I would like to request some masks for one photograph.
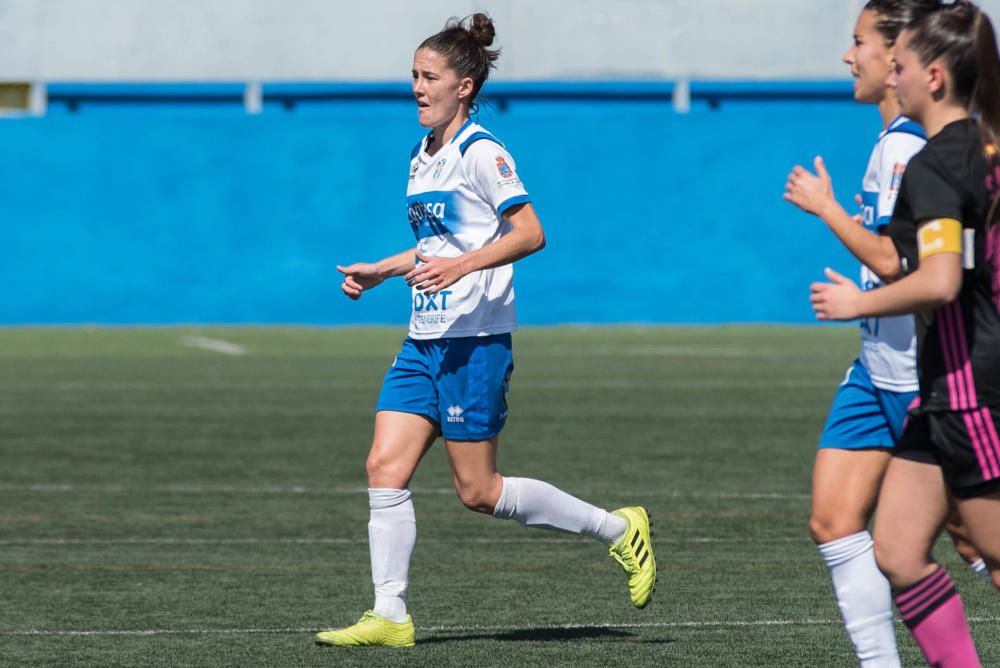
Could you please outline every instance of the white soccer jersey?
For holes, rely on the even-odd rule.
[[[511,230],[510,223],[502,216],[510,207],[531,201],[517,174],[514,161],[498,139],[470,119],[447,144],[432,157],[426,153],[427,137],[412,151],[407,195],[409,221],[417,240],[417,252],[425,257],[454,257],[487,246]],[[512,264],[474,272],[433,296],[412,290],[412,311],[409,334],[414,339],[479,336],[510,332],[516,329]]]
[[[862,207],[864,227],[872,232],[881,233],[890,221],[906,164],[926,144],[925,133],[919,125],[900,115],[880,135],[871,155],[863,181]],[[862,344],[860,360],[869,372],[873,383],[877,387],[897,392],[916,391],[918,387],[915,358],[916,347],[913,316],[905,316],[863,318],[860,324]],[[861,266],[861,284],[863,289],[870,290],[882,286],[879,277],[866,266]]]

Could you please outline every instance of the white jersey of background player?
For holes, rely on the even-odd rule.
[[[409,221],[417,239],[416,253],[424,257],[456,257],[494,242],[510,230],[510,223],[502,216],[510,207],[531,201],[517,174],[514,160],[497,138],[469,119],[441,150],[431,156],[425,151],[426,137],[412,152],[407,193]],[[413,301],[409,337],[417,339],[491,335],[516,330],[512,263],[471,273],[437,294],[427,294],[413,286]]]
[[[883,130],[871,155],[863,181],[862,205],[863,223],[866,229],[880,234],[890,221],[906,164],[926,143],[923,127],[900,115]],[[860,323],[862,345],[859,359],[869,373],[873,384],[877,387],[898,392],[912,392],[918,389],[915,359],[915,335],[913,317],[909,315],[863,319]],[[869,267],[861,264],[861,285],[866,290],[877,288],[883,283]]]

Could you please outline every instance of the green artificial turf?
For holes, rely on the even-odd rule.
[[[0,665],[191,666],[856,666],[837,614],[829,581],[806,531],[810,472],[815,442],[836,386],[857,348],[852,328],[732,327],[711,328],[624,327],[527,329],[515,335],[516,368],[510,394],[511,416],[500,443],[502,473],[543,479],[604,508],[642,503],[654,514],[660,580],[654,602],[641,612],[630,605],[624,576],[601,545],[588,539],[530,529],[470,513],[457,501],[440,444],[425,459],[413,482],[419,539],[411,570],[410,610],[417,626],[417,647],[403,650],[320,648],[311,642],[314,630],[352,623],[371,605],[364,467],[378,387],[405,333],[395,329],[237,328],[32,328],[0,330]],[[942,542],[937,551],[959,585],[985,665],[1000,665],[998,598]],[[191,335],[242,345],[246,354],[230,355],[190,346]],[[903,626],[897,628],[904,665],[921,665],[921,656]]]

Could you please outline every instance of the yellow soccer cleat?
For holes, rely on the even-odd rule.
[[[402,623],[393,622],[370,610],[365,612],[357,623],[348,627],[317,633],[315,637],[316,644],[334,646],[375,646],[406,647],[415,646],[415,634],[413,622],[409,614]]]
[[[646,511],[642,506],[620,508],[612,513],[623,518],[629,523],[624,538],[609,548],[609,554],[620,564],[627,574],[631,600],[636,607],[642,608],[647,605],[653,593],[657,575],[655,559],[652,550],[650,521]]]

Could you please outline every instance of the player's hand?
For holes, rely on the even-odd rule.
[[[425,257],[417,252],[416,257],[421,263],[404,276],[407,284],[426,294],[435,294],[452,285],[469,273],[467,259],[463,256],[451,258],[439,257]]]
[[[812,284],[810,300],[818,320],[852,320],[858,318],[860,314],[860,308],[859,301],[863,293],[851,280],[827,267],[824,273],[833,283],[826,283],[818,282]]]
[[[360,299],[362,292],[375,287],[383,282],[384,278],[380,273],[376,264],[372,263],[356,263],[346,266],[336,266],[338,271],[345,275],[341,287],[345,295],[354,300]]]
[[[822,210],[829,202],[834,201],[834,196],[831,178],[825,167],[822,157],[818,156],[814,159],[815,174],[797,164],[788,176],[783,198],[809,213],[820,215]]]

